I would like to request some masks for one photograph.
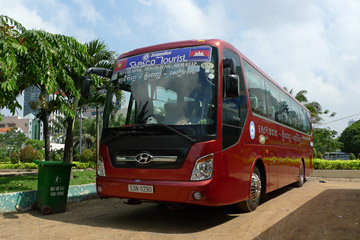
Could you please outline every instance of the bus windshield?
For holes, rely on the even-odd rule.
[[[113,128],[162,125],[188,135],[211,135],[216,133],[216,115],[218,79],[218,57],[216,48],[208,46],[191,47],[167,50],[142,54],[118,60],[112,78],[112,87],[108,92],[104,112],[104,128]]]

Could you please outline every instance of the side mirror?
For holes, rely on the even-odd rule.
[[[223,58],[223,69],[227,68],[231,68],[230,69],[231,74],[236,74],[236,66],[235,59],[233,58]]]
[[[239,76],[234,74],[232,74],[226,76],[226,83],[225,81],[226,87],[226,96],[232,98],[236,98],[240,96],[240,83]]]
[[[90,90],[91,74],[93,73],[99,76],[105,77],[107,78],[111,78],[113,71],[109,69],[103,68],[94,67],[90,68],[85,72],[84,79],[81,92],[82,97],[86,99],[88,98]]]

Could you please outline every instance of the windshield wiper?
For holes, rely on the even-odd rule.
[[[148,124],[144,126],[146,127],[157,126],[161,126],[166,128],[166,129],[170,130],[178,135],[182,136],[183,137],[192,142],[196,142],[196,140],[190,137],[185,134],[184,134],[177,130],[165,124],[161,123],[156,123],[154,124]]]

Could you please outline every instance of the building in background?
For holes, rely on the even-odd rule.
[[[30,105],[31,102],[37,102],[39,101],[40,89],[37,88],[32,86],[32,87],[27,88],[24,92],[24,101],[23,112],[23,116],[25,116],[31,113],[35,116],[37,115],[39,111],[37,110],[33,110]],[[47,97],[46,95],[46,101],[50,100],[49,99],[48,95]]]
[[[354,123],[360,120],[356,120],[352,119],[348,121],[348,128],[350,126]]]
[[[38,120],[36,118],[31,112],[24,117],[15,116],[3,117],[3,121],[0,121],[0,126],[1,132],[7,133],[6,132],[6,131],[12,128],[18,128],[30,139],[34,139],[43,140],[43,124]]]
[[[83,108],[82,113],[83,118],[95,118],[96,116],[96,107],[94,106],[95,107],[91,107]],[[99,116],[102,116],[103,112],[103,108],[99,108]]]

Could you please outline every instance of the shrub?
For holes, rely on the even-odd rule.
[[[49,154],[49,157],[51,161],[63,161],[64,151],[63,149],[60,149],[56,150],[51,150]]]
[[[37,150],[36,150],[34,154],[34,160],[37,160],[40,161],[44,159],[43,153],[42,155],[41,151]]]
[[[74,162],[78,162],[80,157],[78,153],[77,153],[73,155],[73,160]]]
[[[360,170],[360,160],[328,160],[314,159],[313,162],[314,169],[330,169],[337,170],[335,169],[352,170]]]
[[[356,158],[354,153],[350,153],[349,156],[350,161],[351,160],[355,160]]]
[[[17,152],[13,152],[11,155],[11,159],[10,159],[12,164],[20,163],[19,162],[19,154]]]
[[[5,157],[4,161],[6,162],[10,162],[10,157]]]
[[[315,158],[322,159],[322,153],[320,152],[318,152],[315,154]]]
[[[90,168],[95,169],[96,167],[96,163],[92,162],[82,163],[84,162],[78,163],[80,162],[74,162],[72,163],[76,164],[75,168],[80,169],[86,169]]]
[[[39,167],[34,163],[17,163],[15,164],[1,164],[0,167],[2,169],[36,169]]]
[[[19,155],[20,162],[26,163],[27,162],[29,163],[33,161],[35,156],[34,157],[35,153],[32,146],[31,145],[27,145],[21,150],[20,157]]]
[[[8,155],[8,150],[7,152],[6,148],[0,148],[0,162],[5,161],[5,159]]]
[[[96,147],[93,151],[93,162],[97,163],[95,162],[97,162],[96,156],[97,158],[97,154]]]
[[[37,169],[38,167],[39,166],[34,163],[20,163],[12,164],[6,163],[8,164],[0,164],[0,169]],[[88,168],[95,169],[96,167],[96,163],[92,162],[84,163],[74,162],[72,163],[76,165],[74,168],[79,169],[90,169]]]
[[[80,156],[80,160],[82,163],[93,162],[93,153],[90,149],[86,149],[86,150],[82,152]]]

